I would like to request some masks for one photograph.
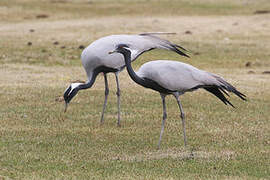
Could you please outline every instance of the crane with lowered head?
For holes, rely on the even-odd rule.
[[[123,42],[129,44],[131,48],[132,46],[133,52],[131,55],[131,61],[135,60],[142,54],[147,51],[154,49],[162,49],[169,50],[175,52],[179,55],[189,57],[185,52],[187,50],[182,47],[178,45],[174,44],[167,40],[158,37],[153,34],[167,34],[165,33],[145,33],[137,35],[112,35],[103,37],[93,42],[87,47],[83,51],[81,55],[82,64],[86,72],[88,79],[87,83],[73,83],[66,89],[64,93],[65,107],[65,113],[69,103],[80,90],[91,88],[95,81],[98,74],[103,72],[105,84],[105,98],[100,122],[103,123],[104,119],[104,114],[106,107],[107,103],[107,99],[109,92],[107,76],[107,73],[114,73],[116,78],[117,90],[118,118],[117,126],[120,126],[120,89],[118,75],[125,67],[125,62],[123,57],[119,54],[108,54],[108,51],[112,50],[118,44]]]

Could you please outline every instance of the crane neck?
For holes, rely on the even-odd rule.
[[[89,82],[80,85],[79,87],[80,91],[82,89],[86,89],[91,88],[95,81],[97,76],[99,73],[97,70],[94,70],[91,77],[88,81]]]
[[[145,80],[138,76],[134,71],[131,65],[131,52],[129,51],[124,51],[126,52],[122,52],[122,53],[124,57],[125,62],[127,70],[128,73],[132,80],[139,84],[143,86],[146,86],[145,81]]]

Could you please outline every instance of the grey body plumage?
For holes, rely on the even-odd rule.
[[[162,135],[164,130],[165,122],[167,118],[165,99],[167,95],[171,94],[175,97],[180,110],[180,116],[182,120],[183,131],[184,141],[185,147],[187,143],[185,127],[185,117],[181,102],[180,101],[179,96],[189,91],[193,91],[202,88],[213,94],[221,100],[224,104],[228,104],[234,107],[224,95],[224,94],[228,95],[227,91],[233,93],[243,100],[246,100],[245,95],[240,92],[234,87],[226,81],[221,77],[217,75],[198,69],[188,64],[175,61],[165,60],[161,60],[151,61],[146,63],[141,66],[137,72],[134,72],[131,66],[131,58],[132,48],[125,44],[119,44],[114,51],[108,53],[110,54],[115,53],[119,53],[123,55],[125,59],[126,66],[128,73],[133,80],[140,85],[147,88],[150,88],[160,93],[162,99],[163,109],[163,115],[162,126],[159,139],[158,146],[159,148],[161,143]]]
[[[122,71],[125,66],[125,62],[123,56],[119,54],[108,54],[108,51],[112,50],[115,46],[121,42],[128,44],[133,50],[131,56],[131,60],[134,61],[139,56],[145,52],[154,49],[164,49],[176,52],[180,55],[188,57],[188,56],[185,52],[186,50],[180,46],[172,43],[164,39],[162,39],[152,34],[145,33],[140,35],[113,35],[104,37],[97,40],[92,43],[87,47],[83,51],[81,55],[82,64],[86,72],[88,79],[87,83],[80,83],[72,84],[68,87],[64,93],[64,97],[66,104],[65,111],[72,98],[77,94],[80,89],[86,89],[91,87],[95,81],[96,77],[100,72],[104,73],[105,89],[105,99],[104,101],[101,119],[102,124],[104,119],[104,114],[106,107],[107,103],[107,99],[109,92],[107,74],[111,72],[115,74],[117,87],[117,91],[118,117],[118,126],[120,126],[120,88],[119,84],[118,73]]]

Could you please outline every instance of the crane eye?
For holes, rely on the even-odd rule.
[[[129,46],[125,44],[121,44],[117,45],[117,48],[129,48]]]

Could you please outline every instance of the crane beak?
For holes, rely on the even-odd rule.
[[[68,103],[65,103],[65,106],[64,113],[67,111]]]
[[[108,52],[108,54],[111,54],[116,53],[116,50]]]

